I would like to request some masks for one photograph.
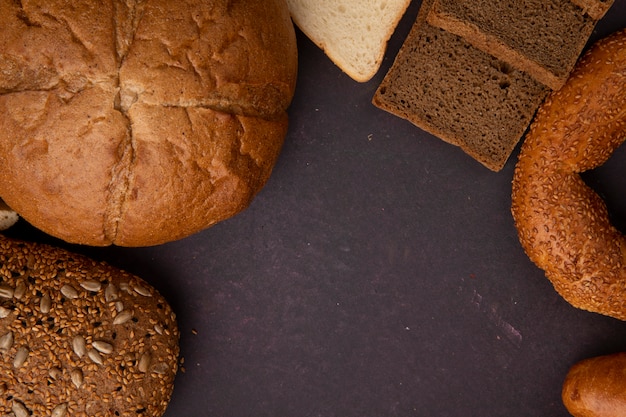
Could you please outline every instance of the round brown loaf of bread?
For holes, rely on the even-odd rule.
[[[148,246],[185,237],[243,210],[266,182],[278,156],[287,130],[287,110],[295,89],[297,62],[295,32],[284,0],[105,0],[67,0],[16,2],[2,0],[0,8],[0,197],[30,223],[50,234],[70,242],[93,245]]]
[[[626,237],[612,225],[604,200],[581,179],[580,173],[602,165],[626,138],[626,28],[597,42],[579,61],[569,79],[561,89],[553,93],[540,108],[521,149],[512,184],[512,212],[522,246],[532,261],[544,271],[558,292],[574,307],[626,320]]]
[[[55,247],[12,240],[0,235],[0,376],[0,415],[20,417],[37,416],[69,417],[124,416],[162,416],[169,402],[177,369],[179,335],[175,315],[165,299],[144,280],[106,264]]]

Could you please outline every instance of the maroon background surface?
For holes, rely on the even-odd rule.
[[[344,74],[298,31],[300,68],[297,92],[292,105],[290,131],[271,180],[246,211],[203,232],[177,242],[150,248],[93,248],[65,245],[22,224],[10,232],[13,236],[57,244],[108,262],[144,277],[168,298],[178,314],[185,371],[179,374],[167,416],[212,417],[298,417],[489,416],[568,417],[560,399],[561,384],[569,366],[586,357],[626,350],[626,323],[575,309],[564,302],[521,250],[510,213],[510,185],[518,149],[501,172],[490,172],[458,149],[369,104],[415,18],[420,2],[414,0],[390,43],[383,66],[374,80],[360,85]],[[584,177],[605,197],[617,226],[626,231],[626,150],[623,146],[607,164]],[[618,0],[594,32],[592,41],[626,26],[626,0]]]

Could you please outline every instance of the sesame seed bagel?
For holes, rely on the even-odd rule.
[[[175,316],[167,302],[155,289],[139,278],[106,264],[51,246],[22,242],[0,236],[0,376],[0,415],[56,417],[71,416],[162,416],[170,399],[177,370],[179,336]]]
[[[528,256],[539,268],[543,269],[555,288],[569,303],[578,308],[626,320],[626,239],[610,222],[607,207],[598,194],[585,184],[579,174],[604,164],[617,147],[626,139],[626,29],[600,40],[581,58],[566,84],[559,90],[551,94],[540,108],[524,141],[515,170],[512,187],[512,213],[521,243]]]

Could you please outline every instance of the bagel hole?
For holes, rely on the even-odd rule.
[[[604,201],[607,207],[611,222],[622,234],[626,234],[626,175],[624,175],[624,167],[626,164],[626,146],[621,145],[613,154],[606,163],[599,167],[581,174],[583,181],[597,193]]]

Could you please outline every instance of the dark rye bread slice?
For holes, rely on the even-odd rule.
[[[596,25],[597,21],[570,0],[435,0],[427,18],[429,23],[465,38],[474,46],[491,54],[517,68],[528,73],[544,84],[556,90],[560,88],[568,77]]]
[[[599,20],[603,17],[613,4],[614,0],[570,0],[575,4],[582,8],[584,12],[590,15],[594,19]]]
[[[174,313],[162,295],[142,279],[108,265],[55,247],[10,239],[0,234],[0,376],[0,416],[105,417],[159,417],[164,413],[170,399],[177,370],[179,349],[179,333]]]
[[[425,17],[431,0],[425,0],[416,21],[390,69],[373,97],[373,104],[380,108],[404,119],[447,142],[459,146],[468,154],[491,170],[500,171],[529,124],[536,110],[547,94],[549,89],[524,73],[474,47],[460,37],[425,23]]]

